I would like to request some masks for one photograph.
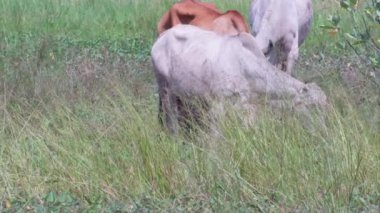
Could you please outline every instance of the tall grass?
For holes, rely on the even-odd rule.
[[[194,208],[205,208],[218,209],[225,205],[229,208],[253,208],[265,211],[282,208],[290,210],[345,210],[361,208],[367,208],[378,203],[379,175],[378,169],[379,163],[378,141],[379,137],[353,109],[348,109],[349,115],[345,116],[334,110],[328,114],[326,125],[312,133],[304,129],[297,119],[288,116],[281,120],[268,116],[261,117],[254,126],[248,128],[242,127],[237,116],[224,121],[221,132],[221,137],[214,138],[206,135],[193,140],[170,137],[161,131],[156,118],[155,98],[151,97],[137,102],[122,91],[117,91],[117,95],[112,97],[106,96],[95,104],[81,99],[73,106],[69,106],[59,98],[50,104],[40,103],[34,106],[18,104],[7,109],[6,125],[2,135],[3,140],[1,148],[2,164],[2,194],[7,198],[38,197],[50,191],[68,191],[82,199],[94,202],[99,197],[109,201],[115,200],[126,202],[130,205],[136,205],[137,200],[147,196],[154,204],[156,199],[160,200],[161,205],[152,208],[168,208],[183,199],[198,202]],[[190,205],[178,203],[178,208]]]
[[[324,19],[320,11],[316,11],[316,20],[297,69],[300,77],[318,82],[326,91],[332,106],[326,114],[325,124],[306,128],[299,119],[290,115],[279,117],[264,109],[253,126],[246,126],[241,123],[241,115],[236,112],[221,120],[218,136],[202,132],[191,138],[168,135],[158,123],[156,86],[149,59],[150,48],[156,36],[155,25],[160,16],[175,1],[89,0],[57,1],[53,0],[25,1],[0,0],[0,187],[0,200],[4,201],[0,211],[57,208],[72,207],[76,210],[119,211],[153,210],[160,211],[223,211],[378,211],[380,200],[380,111],[378,107],[378,92],[359,78],[352,89],[343,81],[339,71],[346,69],[348,63],[356,63],[350,52],[336,58],[334,46],[328,42],[330,37],[317,27]],[[220,1],[215,2],[223,9],[235,8],[247,14],[249,1]],[[50,192],[71,195],[77,202],[53,199]],[[332,2],[315,2],[316,8],[323,8]],[[351,67],[366,68],[359,64]]]

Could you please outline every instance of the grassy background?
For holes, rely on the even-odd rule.
[[[192,139],[171,137],[162,131],[157,120],[157,99],[156,86],[149,59],[150,48],[156,36],[155,26],[160,16],[175,1],[169,0],[18,0],[0,0],[0,202],[0,211],[29,210],[52,210],[135,211],[139,210],[178,211],[287,211],[378,211],[380,200],[380,124],[379,91],[369,80],[359,74],[368,68],[350,51],[337,48],[334,43],[342,39],[341,34],[333,37],[317,26],[328,22],[328,14],[339,11],[335,1],[315,1],[315,17],[311,35],[302,47],[300,59],[296,68],[296,75],[303,80],[315,81],[326,91],[332,104],[324,124],[311,131],[306,130],[296,118],[285,115],[280,119],[264,111],[255,125],[247,128],[241,125],[239,114],[222,120],[219,138],[204,133]],[[229,1],[219,0],[215,3],[222,9],[239,9],[246,17],[250,1]],[[343,27],[349,28],[349,17],[343,17]]]

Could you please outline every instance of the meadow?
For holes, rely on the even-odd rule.
[[[254,125],[247,127],[242,125],[238,113],[221,121],[220,137],[216,138],[204,131],[191,137],[173,136],[163,131],[157,119],[158,101],[157,88],[150,60],[150,49],[156,37],[155,24],[175,0],[0,0],[0,212],[149,212],[209,212],[378,212],[380,207],[380,107],[379,86],[362,74],[369,69],[350,48],[340,48],[335,44],[345,38],[341,34],[331,35],[318,26],[328,23],[329,14],[342,13],[342,30],[350,28],[350,17],[344,15],[335,0],[314,1],[314,23],[309,37],[301,48],[301,53],[295,69],[297,78],[315,82],[323,88],[331,104],[326,116],[325,123],[312,131],[303,127],[302,122],[293,116],[284,114],[280,119],[265,110]],[[221,10],[237,9],[247,17],[250,0],[215,0]]]

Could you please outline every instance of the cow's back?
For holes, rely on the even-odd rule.
[[[254,58],[256,54],[260,54],[258,48],[254,52],[252,47],[245,46],[243,41],[250,42],[245,39],[241,39],[237,36],[222,36],[210,31],[206,31],[190,25],[179,25],[164,33],[157,41],[152,48],[152,58],[158,72],[163,73],[167,78],[172,90],[182,94],[178,95],[213,95],[228,96],[235,92],[246,90],[248,86],[244,75],[240,57],[247,54]]]

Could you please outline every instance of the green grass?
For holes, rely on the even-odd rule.
[[[220,212],[243,211],[270,211],[377,212],[380,204],[380,116],[378,88],[358,74],[356,81],[347,83],[341,75],[346,69],[363,70],[368,69],[351,51],[337,49],[334,43],[343,37],[332,37],[317,26],[326,22],[329,12],[321,9],[328,7],[334,12],[331,1],[315,2],[315,19],[312,32],[302,50],[296,73],[300,78],[316,81],[328,94],[332,106],[326,113],[325,125],[316,124],[310,129],[303,128],[302,121],[289,115],[273,115],[264,108],[254,126],[247,127],[241,124],[241,115],[233,113],[221,121],[218,137],[203,132],[193,137],[171,136],[162,131],[157,119],[158,101],[154,76],[151,70],[149,51],[156,36],[155,26],[160,16],[175,1],[143,0],[73,0],[65,1],[51,0],[29,1],[0,0],[0,187],[0,212],[21,210],[44,211],[147,211],[210,211]],[[220,1],[216,4],[223,9],[235,8],[247,15],[249,1]]]

